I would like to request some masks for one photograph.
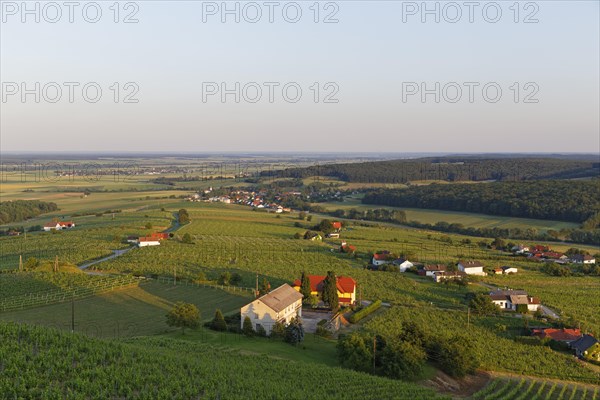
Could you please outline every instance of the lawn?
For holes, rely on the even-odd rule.
[[[205,328],[199,328],[198,330],[190,331],[186,331],[184,335],[179,331],[172,332],[162,335],[171,338],[195,342],[206,343],[219,348],[225,347],[239,350],[241,354],[258,356],[265,355],[273,358],[316,363],[323,364],[330,366],[339,366],[336,350],[336,341],[327,339],[308,333],[305,336],[304,342],[298,346],[292,346],[280,340],[274,340],[266,338],[256,337],[247,337],[241,334],[216,332]]]

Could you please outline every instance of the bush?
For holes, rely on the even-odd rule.
[[[280,322],[276,322],[274,326],[273,326],[271,330],[270,337],[274,339],[281,338],[285,337],[285,329],[286,329],[284,324]]]
[[[218,331],[226,331],[227,329],[227,324],[220,309],[216,309],[215,316],[210,325],[210,329],[212,329]]]
[[[351,323],[355,323],[359,321],[374,312],[381,307],[382,302],[380,301],[382,300],[378,300],[356,312],[350,316],[349,320]]]
[[[267,334],[265,328],[261,325],[259,325],[256,331],[257,336],[262,337],[267,337]]]
[[[244,318],[242,330],[243,334],[249,337],[254,336],[255,332],[253,328],[252,323],[249,317],[247,316]]]
[[[293,345],[296,345],[304,340],[304,329],[300,320],[299,317],[294,317],[285,329],[284,341]]]

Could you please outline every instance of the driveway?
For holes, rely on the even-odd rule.
[[[315,311],[302,309],[302,320],[304,328],[306,332],[312,333],[316,332],[317,325],[320,321],[324,319],[329,320],[334,315],[330,312],[324,311]]]

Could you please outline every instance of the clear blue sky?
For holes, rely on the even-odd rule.
[[[337,23],[314,23],[313,1],[299,2],[303,15],[295,25],[282,19],[282,2],[275,10],[273,23],[268,23],[268,8],[259,1],[263,15],[258,23],[235,22],[232,15],[222,24],[220,14],[202,16],[207,2],[138,1],[137,24],[113,23],[112,1],[100,2],[103,15],[97,24],[85,22],[80,8],[74,10],[74,23],[69,23],[66,7],[59,23],[50,23],[42,16],[39,24],[30,15],[25,23],[3,0],[0,49],[1,81],[43,85],[49,82],[98,82],[104,93],[99,103],[91,104],[81,98],[81,86],[75,89],[73,104],[67,101],[67,87],[63,87],[63,99],[53,104],[43,99],[36,104],[30,94],[22,104],[19,94],[7,97],[1,104],[1,150],[170,151],[302,151],[563,152],[600,152],[599,1],[537,1],[537,10],[520,2],[519,24],[514,22],[513,1],[499,2],[503,15],[497,23],[485,22],[481,5],[474,10],[474,23],[470,23],[466,6],[460,22],[434,21],[430,14],[422,24],[420,14],[403,16],[403,8],[409,12],[407,1],[337,1]],[[234,102],[231,94],[223,104],[217,94],[202,102],[203,82],[248,83],[278,82],[273,103],[267,100],[267,87],[263,85],[263,97],[258,103]],[[463,87],[462,97],[456,104],[428,95],[424,104],[418,94],[403,100],[403,86],[407,82],[426,83],[429,88],[455,81]],[[138,104],[113,103],[111,83],[135,82],[139,87]],[[297,82],[304,92],[297,104],[284,101],[280,87],[287,82]],[[496,104],[482,98],[481,86],[495,81],[504,93]],[[338,103],[322,103],[326,82],[336,82]],[[320,102],[313,103],[312,83],[321,83]],[[471,104],[465,82],[478,82]],[[523,103],[524,97],[537,87],[536,103]],[[513,82],[520,82],[519,103],[514,102]],[[540,22],[527,24],[522,22],[532,11]],[[321,4],[320,19],[336,9]],[[445,16],[452,19],[456,12],[447,7]],[[489,8],[487,16],[493,19],[495,12]],[[118,15],[122,20],[131,8]],[[48,8],[48,19],[56,14]],[[452,88],[447,97],[455,97]],[[427,2],[432,9],[437,2]],[[439,2],[440,9],[449,2]],[[295,16],[291,7],[288,16]]]

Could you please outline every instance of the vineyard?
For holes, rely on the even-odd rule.
[[[470,400],[596,400],[600,399],[600,388],[584,385],[561,383],[554,381],[545,381],[520,378],[522,379],[494,379],[484,388],[472,396]]]
[[[0,270],[17,269],[19,265],[19,256],[25,263],[29,257],[40,260],[54,260],[57,256],[60,261],[76,264],[110,255],[113,250],[125,248],[130,245],[122,242],[127,235],[142,235],[156,230],[169,228],[172,218],[171,212],[146,211],[142,213],[116,213],[114,219],[108,216],[75,218],[76,227],[68,230],[45,232],[36,232],[14,237],[0,237]],[[153,228],[148,230],[144,224],[151,224]]]
[[[521,272],[517,275],[497,276],[485,278],[489,282],[501,286],[519,287],[534,293],[542,298],[544,304],[554,309],[564,317],[573,317],[581,323],[581,328],[596,335],[600,334],[600,298],[597,294],[600,293],[600,277],[556,277],[545,274],[530,267],[520,269]]]
[[[584,382],[596,384],[600,384],[600,375],[575,360],[573,356],[562,354],[552,350],[547,347],[526,345],[507,338],[497,333],[497,328],[489,328],[489,322],[484,318],[471,318],[469,325],[465,313],[454,311],[437,309],[432,307],[426,308],[393,307],[385,313],[377,316],[365,324],[368,329],[391,337],[400,331],[402,325],[406,324],[418,326],[430,335],[452,338],[456,335],[460,335],[458,340],[470,340],[470,345],[474,350],[481,364],[483,370],[508,372],[545,378],[551,378]]]
[[[39,398],[62,399],[97,398],[112,399],[120,398],[135,399],[149,398],[160,399],[222,398],[231,399],[263,399],[267,398],[310,399],[400,399],[426,400],[447,398],[414,384],[371,376],[338,368],[279,359],[266,356],[244,355],[235,350],[171,339],[151,338],[140,338],[123,343],[93,339],[79,335],[63,334],[53,330],[0,323],[0,364],[3,378],[0,382],[0,392],[6,398]]]
[[[0,274],[0,285],[3,295],[0,299],[0,311],[4,312],[47,305],[66,301],[75,300],[114,290],[139,285],[139,280],[131,276],[95,276],[82,274],[60,273],[34,273],[25,275],[25,279],[19,279],[21,274]],[[42,282],[57,287],[50,290],[28,291],[30,282]]]

